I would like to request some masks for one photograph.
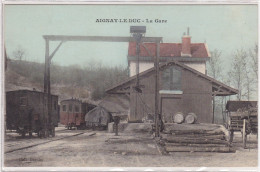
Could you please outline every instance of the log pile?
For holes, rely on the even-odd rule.
[[[193,130],[189,129],[191,130],[171,130],[165,131],[161,133],[161,140],[160,142],[162,146],[164,146],[166,152],[233,152],[235,151],[231,146],[228,140],[228,138],[223,131],[218,131],[220,130],[215,131],[201,130],[195,129],[197,130]]]

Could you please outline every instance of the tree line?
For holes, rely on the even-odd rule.
[[[77,88],[87,87],[91,93],[91,98],[94,100],[99,100],[105,96],[105,90],[122,81],[128,78],[128,71],[127,67],[118,66],[110,67],[102,65],[102,63],[93,61],[88,63],[83,67],[79,65],[61,66],[54,63],[51,64],[51,84],[54,85],[56,84],[65,85],[72,87],[79,87]],[[26,77],[29,81],[33,83],[37,83],[43,85],[44,73],[44,63],[31,62],[23,60],[25,55],[24,50],[20,50],[13,53],[13,58],[8,60],[8,68],[9,68],[22,76]]]
[[[251,100],[256,97],[252,97],[257,94],[258,76],[258,45],[256,44],[252,49],[246,50],[242,48],[235,51],[230,59],[232,60],[230,65],[224,64],[223,60],[221,56],[222,52],[216,49],[211,52],[211,57],[208,65],[207,66],[208,75],[238,90],[238,94],[237,94],[235,99],[240,100]]]
[[[213,51],[211,53],[210,61],[208,62],[207,69],[208,75],[226,84],[227,85],[237,89],[238,90],[238,94],[234,96],[224,97],[213,97],[214,101],[213,112],[222,112],[222,117],[224,122],[225,120],[224,112],[225,108],[226,100],[257,100],[258,96],[258,55],[258,44],[256,44],[250,49],[246,50],[242,48],[235,51],[230,58],[231,62],[230,66],[223,62],[222,52],[216,49]]]

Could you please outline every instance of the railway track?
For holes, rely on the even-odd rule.
[[[60,138],[49,140],[44,142],[38,143],[31,145],[19,148],[14,149],[4,152],[4,154],[6,154],[21,150],[30,148],[45,144],[56,141],[72,137],[78,136],[83,134],[86,132],[83,132],[75,134],[69,136],[65,136]],[[92,133],[87,136],[90,136],[94,135],[97,133]],[[59,130],[62,131],[64,130]]]

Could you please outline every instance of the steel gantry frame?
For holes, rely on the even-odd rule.
[[[50,76],[50,67],[51,61],[55,54],[63,43],[69,41],[83,41],[116,42],[136,42],[136,39],[133,37],[129,37],[107,36],[76,36],[56,35],[42,35],[45,40],[45,62],[44,83],[44,91],[47,95],[46,103],[47,105],[45,111],[45,115],[48,114],[45,117],[44,131],[48,131],[48,127],[47,124],[51,123],[51,97]],[[155,76],[155,136],[159,138],[159,101],[159,68],[159,64],[160,44],[161,40],[162,42],[162,37],[142,37],[140,41],[141,43],[146,42],[152,42],[156,43],[157,49],[155,59],[154,58],[155,64],[156,73]],[[56,48],[50,55],[49,51],[49,45],[50,41],[60,41],[59,45]]]

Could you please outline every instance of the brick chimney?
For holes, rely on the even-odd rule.
[[[191,45],[190,47],[191,43],[191,38],[189,34],[189,28],[187,28],[187,36],[185,32],[182,38],[182,45],[181,56],[184,57],[191,57]]]

